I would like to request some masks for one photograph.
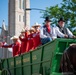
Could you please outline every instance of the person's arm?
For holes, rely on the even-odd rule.
[[[55,27],[52,27],[52,32],[51,36],[53,40],[57,38],[57,33],[56,35]]]
[[[60,32],[58,27],[56,27],[56,33],[59,37],[64,38],[62,37],[68,38],[68,35],[62,34],[64,33]]]
[[[9,45],[2,45],[3,48],[11,48],[13,44]]]
[[[21,34],[19,37],[20,41],[25,42],[25,39],[26,41],[28,37],[28,33],[26,31],[25,34],[24,38],[21,38]]]
[[[67,28],[67,33],[68,31],[69,38],[73,38],[73,36],[74,36],[72,32]]]
[[[40,38],[47,38],[47,36],[43,34],[43,27],[41,27],[40,30]]]

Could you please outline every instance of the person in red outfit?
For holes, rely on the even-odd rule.
[[[17,56],[20,55],[21,45],[22,44],[18,41],[18,37],[17,36],[13,36],[11,39],[13,40],[13,43],[9,45],[6,44],[6,46],[4,43],[0,42],[0,46],[4,48],[11,48],[12,46],[13,52],[13,56]]]
[[[34,31],[38,33],[39,32],[40,34],[40,25],[42,24],[38,24],[37,21],[32,27],[36,30]]]
[[[22,33],[19,37],[19,38],[21,42],[21,52],[22,54],[28,52],[29,52],[29,51],[34,49],[34,44],[33,40],[32,35],[34,31],[33,29],[28,30],[27,28],[24,32],[25,33]],[[23,37],[23,38],[22,39],[22,37]]]
[[[40,24],[36,23],[34,24],[36,25],[31,26],[35,29],[35,33],[33,34],[34,44],[35,48],[36,48],[41,45],[40,32]]]
[[[22,31],[21,32],[21,36],[20,34],[19,38],[21,42],[21,54],[22,54],[29,51],[28,45],[29,47],[28,39],[29,31],[28,30],[24,30]]]
[[[30,35],[28,37],[29,49],[29,51],[32,50],[36,49],[34,47],[34,43],[35,45],[33,38],[33,34],[35,33],[35,29],[33,28],[32,28],[28,31],[30,31]]]

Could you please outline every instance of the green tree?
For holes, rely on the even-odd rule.
[[[66,26],[70,28],[70,31],[71,29],[73,33],[73,28],[75,28],[76,26],[76,0],[63,0],[61,4],[60,3],[60,8],[58,5],[54,6],[46,7],[46,11],[41,13],[43,13],[42,17],[43,16],[44,19],[46,16],[50,16],[51,21],[52,19],[52,24],[57,24],[58,19],[61,17],[63,17],[65,19],[66,25]]]

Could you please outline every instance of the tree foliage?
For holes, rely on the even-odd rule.
[[[50,19],[52,19],[52,23],[55,24],[57,24],[58,19],[61,17],[63,17],[65,20],[67,28],[68,26],[72,31],[72,28],[76,27],[76,0],[63,0],[61,4],[59,5],[61,6],[56,5],[54,6],[46,7],[46,11],[44,12],[43,13],[43,18],[47,17],[45,16],[50,16]]]

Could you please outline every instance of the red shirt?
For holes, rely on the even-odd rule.
[[[41,45],[41,42],[39,33],[36,33],[32,34],[34,45],[34,49],[40,45]]]
[[[28,34],[29,33],[25,32],[25,37],[23,38],[19,37],[19,38],[21,42],[21,53],[24,53],[28,51]]]
[[[20,54],[21,46],[20,42],[17,41],[17,42],[10,45],[4,45],[1,47],[7,48],[11,48],[12,46],[13,52],[13,56],[19,55]]]
[[[32,35],[31,33],[28,37],[28,51],[27,52],[34,49],[34,42],[32,36]]]

